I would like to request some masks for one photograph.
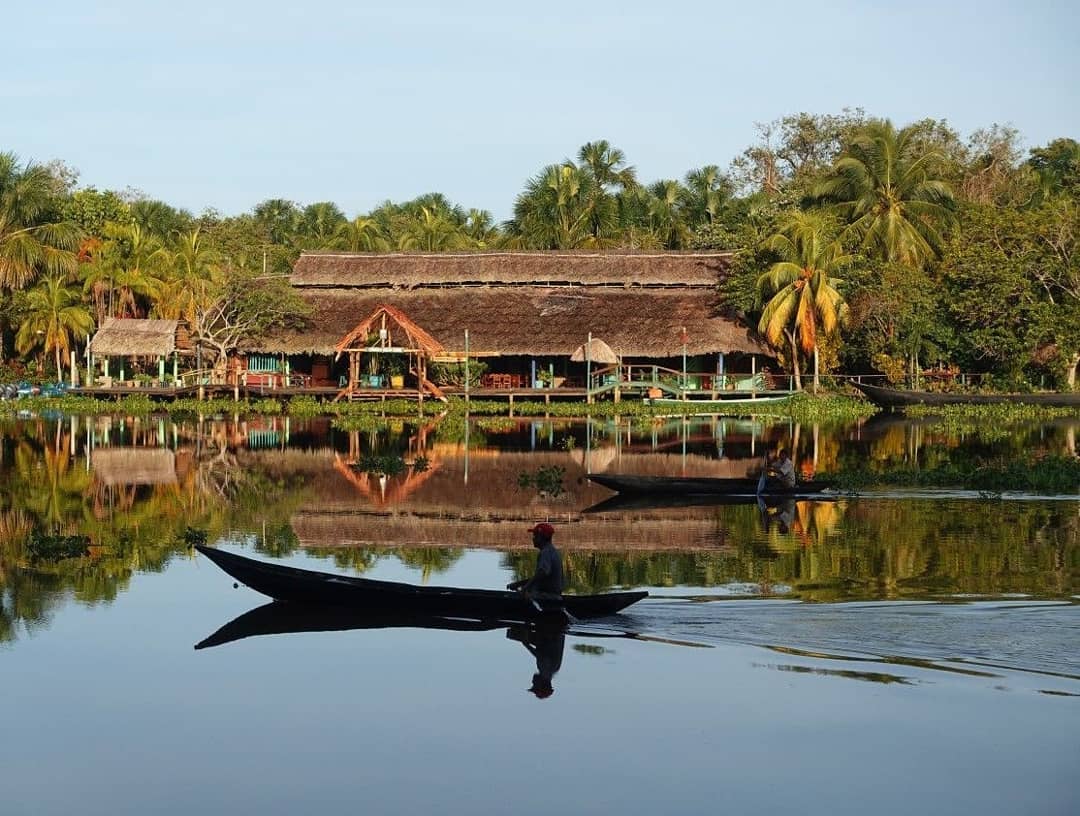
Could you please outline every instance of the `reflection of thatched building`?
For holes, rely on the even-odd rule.
[[[749,355],[771,355],[767,348],[743,324],[722,313],[717,289],[730,257],[723,253],[616,253],[492,252],[488,253],[388,254],[304,253],[297,262],[290,282],[312,307],[313,319],[305,330],[275,333],[250,351],[290,357],[293,371],[310,371],[315,382],[335,382],[346,372],[344,362],[332,363],[336,344],[365,318],[385,304],[396,309],[438,341],[451,359],[465,351],[465,331],[469,331],[471,356],[487,358],[492,370],[522,374],[548,369],[558,377],[575,374],[570,356],[592,335],[605,341],[625,362],[649,362],[680,369],[685,352],[690,372],[750,371]]]
[[[302,545],[310,547],[369,546],[454,546],[528,550],[532,546],[525,529],[537,520],[548,519],[559,525],[559,545],[570,551],[701,550],[730,544],[728,530],[718,515],[707,510],[689,514],[685,509],[644,511],[611,515],[586,515],[580,510],[610,497],[611,492],[585,479],[584,451],[552,452],[471,451],[467,459],[462,445],[436,444],[425,451],[432,464],[430,471],[419,474],[404,473],[388,478],[348,471],[342,455],[326,449],[304,453],[259,451],[245,454],[242,464],[280,476],[301,477],[310,498],[291,516],[291,524]],[[620,471],[675,475],[746,476],[760,464],[757,459],[716,460],[694,455],[634,454],[611,457],[609,448],[588,453]],[[565,468],[564,493],[557,498],[518,485],[520,473],[553,466]]]

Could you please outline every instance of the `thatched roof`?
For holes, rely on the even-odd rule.
[[[616,364],[620,361],[617,354],[605,341],[594,337],[577,348],[570,356],[570,360],[574,362],[584,362],[589,361],[602,364]]]
[[[291,283],[298,287],[415,287],[470,284],[495,285],[673,286],[716,286],[730,261],[731,253],[620,252],[497,252],[475,253],[395,253],[387,254],[314,252],[302,254],[294,266]]]
[[[175,484],[177,480],[176,457],[172,450],[165,448],[116,447],[118,448],[96,448],[91,455],[91,468],[95,477],[105,485],[134,485]]]
[[[316,318],[305,331],[280,331],[253,344],[245,350],[293,354],[310,353],[333,355],[338,342],[364,318],[384,303],[399,310],[449,351],[463,351],[465,329],[470,330],[470,348],[473,354],[570,356],[586,339],[590,331],[625,357],[677,357],[683,353],[682,330],[687,329],[686,351],[691,355],[721,352],[773,354],[748,328],[732,319],[718,316],[718,293],[701,289],[643,289],[494,286],[387,290],[343,289],[299,289],[299,293],[310,305]]]
[[[127,319],[107,318],[91,340],[90,347],[92,353],[101,356],[162,356],[171,355],[177,348],[178,320],[140,319]]]
[[[377,309],[344,337],[339,340],[335,348],[338,353],[348,348],[361,348],[365,346],[368,338],[377,322],[382,318],[388,318],[391,326],[395,326],[404,333],[409,344],[408,348],[421,349],[431,355],[444,350],[443,346],[434,338],[410,319],[398,309],[382,303]]]

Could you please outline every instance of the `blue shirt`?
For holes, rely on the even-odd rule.
[[[536,572],[526,588],[534,591],[548,593],[555,595],[561,595],[563,590],[563,573],[561,557],[555,546],[550,541],[540,549],[537,558]]]

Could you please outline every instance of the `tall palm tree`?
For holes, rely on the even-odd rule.
[[[943,161],[943,156],[920,143],[918,130],[913,125],[897,131],[889,119],[870,123],[853,137],[842,155],[834,164],[830,175],[814,186],[812,195],[846,220],[847,225],[841,237],[845,242],[850,239],[862,249],[885,260],[919,266],[941,254],[943,242],[942,229],[953,221],[954,198],[949,185],[936,176],[935,167]]]
[[[83,235],[76,225],[62,221],[54,211],[55,181],[47,168],[31,163],[21,167],[14,152],[0,153],[0,289],[21,289],[31,283],[39,273],[68,274],[74,271],[76,264],[75,252]]]
[[[550,165],[527,182],[525,190],[518,196],[514,209],[514,218],[507,226],[516,238],[510,244],[533,249],[557,249],[600,248],[616,244],[618,235],[617,209],[613,197],[598,195],[598,183],[591,172],[584,171],[571,162],[560,165]]]
[[[801,389],[799,352],[814,355],[814,391],[819,387],[819,338],[834,333],[846,315],[847,307],[837,287],[841,282],[832,276],[852,264],[855,256],[845,253],[839,241],[835,225],[819,213],[796,212],[787,218],[781,230],[766,243],[781,259],[758,279],[759,296],[771,297],[763,310],[758,329],[774,347],[780,348],[785,338],[790,349],[796,389]]]
[[[26,353],[41,345],[46,354],[54,352],[58,381],[63,379],[61,358],[68,354],[73,347],[76,339],[87,335],[93,330],[94,321],[89,311],[83,304],[78,289],[69,285],[67,275],[53,273],[46,276],[33,288],[27,292],[26,303],[27,312],[16,337],[16,347],[20,353]]]
[[[624,189],[631,189],[637,185],[635,168],[626,164],[626,158],[623,151],[610,145],[606,140],[587,143],[580,148],[578,158],[581,167],[589,170],[597,183],[604,192],[610,192],[610,188],[616,187]]]

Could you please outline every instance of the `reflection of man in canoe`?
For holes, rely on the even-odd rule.
[[[522,625],[511,627],[507,632],[507,636],[521,642],[536,659],[536,672],[533,676],[531,686],[528,690],[540,699],[550,697],[554,692],[552,681],[553,677],[561,668],[565,642],[565,631],[563,627],[540,624],[530,626]]]
[[[533,546],[539,550],[535,573],[531,578],[507,584],[507,589],[522,591],[531,599],[541,602],[545,600],[560,601],[563,589],[563,569],[560,555],[553,543],[554,528],[550,523],[542,522],[529,529],[533,537]]]
[[[770,489],[793,489],[796,485],[796,472],[789,453],[786,448],[780,448],[777,457],[772,463],[768,464],[759,484],[758,491],[761,492]]]
[[[794,521],[796,509],[796,503],[794,498],[785,498],[777,505],[769,507],[763,497],[758,496],[758,504],[763,524],[766,534],[774,522],[780,533],[785,536],[789,531]]]

